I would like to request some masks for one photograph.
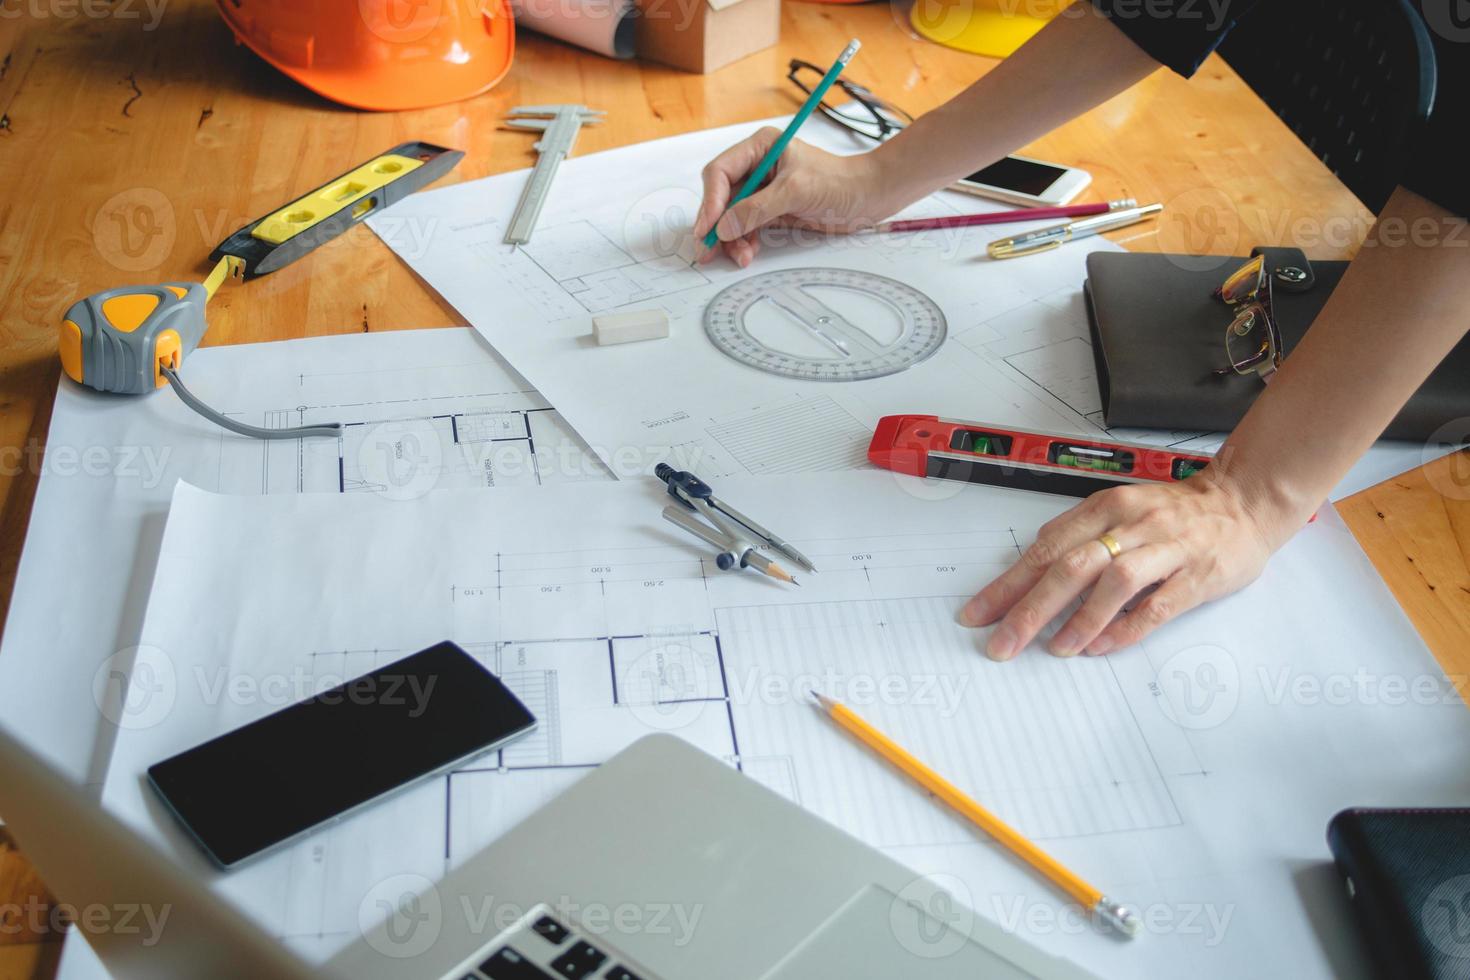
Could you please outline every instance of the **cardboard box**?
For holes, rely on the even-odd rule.
[[[780,34],[780,0],[637,0],[636,49],[639,57],[698,73],[711,72],[748,55],[775,45]]]

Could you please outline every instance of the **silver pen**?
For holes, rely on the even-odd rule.
[[[1152,218],[1163,210],[1163,204],[1155,203],[1139,207],[1107,212],[997,240],[987,244],[987,252],[991,258],[998,259],[1017,257],[1056,248],[1068,241],[1128,226]]]

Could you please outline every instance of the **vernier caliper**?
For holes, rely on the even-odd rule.
[[[582,105],[565,104],[561,105],[525,106],[510,109],[504,124],[511,128],[542,131],[544,135],[533,145],[539,156],[525,187],[504,240],[507,244],[526,244],[530,239],[560,163],[570,154],[581,126],[602,122],[605,113]]]

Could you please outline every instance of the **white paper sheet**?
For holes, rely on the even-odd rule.
[[[1349,804],[1446,804],[1470,793],[1463,757],[1470,716],[1347,532],[1328,511],[1287,545],[1256,585],[1185,616],[1136,647],[1105,658],[1053,659],[1034,646],[1012,663],[992,664],[980,653],[987,633],[959,628],[953,618],[963,598],[999,570],[1065,500],[975,486],[936,496],[934,484],[872,471],[721,480],[723,497],[789,537],[821,567],[796,590],[750,574],[716,572],[707,551],[661,520],[662,490],[653,480],[390,500],[372,496],[217,497],[184,485],[175,494],[144,631],[154,683],[119,738],[104,802],[198,868],[204,865],[141,780],[146,765],[280,707],[279,678],[331,679],[365,671],[449,636],[464,644],[519,692],[544,722],[536,737],[435,780],[214,882],[271,930],[310,955],[323,956],[355,938],[361,904],[386,877],[410,873],[434,880],[598,762],[646,731],[673,731],[943,883],[977,910],[1109,976],[1346,976],[1358,969],[1340,931],[1345,911],[1322,833],[1331,814]],[[822,721],[800,697],[811,686],[841,697],[1105,890],[1142,910],[1147,933],[1133,944],[1098,935],[1034,876]]]
[[[522,248],[501,243],[525,181],[520,172],[427,191],[368,221],[377,233],[546,395],[607,461],[616,452],[650,467],[667,455],[711,478],[738,473],[778,473],[863,466],[871,427],[884,414],[911,412],[1094,436],[1104,426],[1081,288],[1088,252],[1120,249],[1102,237],[1078,241],[1055,251],[1004,262],[985,259],[984,243],[1037,225],[1003,225],[911,235],[834,237],[795,233],[743,272],[726,260],[694,268],[688,230],[700,198],[700,168],[720,151],[754,131],[755,123],[667,138],[566,161],[531,242]],[[762,273],[802,267],[841,268],[882,275],[907,283],[937,302],[948,321],[948,338],[936,355],[894,376],[844,383],[792,380],[737,363],[712,346],[701,323],[706,304],[724,287]],[[594,313],[657,306],[672,316],[671,338],[604,349],[587,342]],[[1427,450],[1416,444],[1382,443],[1337,487],[1336,498],[1424,462]],[[1224,440],[1219,433],[1118,430],[1119,437],[1211,452]],[[946,192],[917,203],[905,216],[1003,209],[974,197]],[[801,137],[837,153],[858,150],[853,139],[822,120],[813,120]],[[429,221],[441,233],[425,238],[414,233]]]
[[[27,464],[43,467],[0,651],[0,716],[78,781],[101,782],[113,730],[99,704],[117,693],[107,674],[112,656],[135,647],[172,487],[178,479],[230,493],[373,492],[399,497],[441,486],[503,485],[608,477],[546,402],[471,331],[456,328],[320,338],[199,350],[186,361],[183,376],[197,394],[225,413],[269,427],[336,420],[349,425],[342,439],[267,443],[227,433],[188,410],[169,390],[138,398],[101,394],[63,380],[58,390],[44,458],[27,455]]]

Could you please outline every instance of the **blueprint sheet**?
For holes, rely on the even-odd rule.
[[[206,875],[203,859],[177,830],[143,780],[145,766],[280,707],[293,693],[362,673],[449,636],[512,686],[542,721],[534,736],[394,797],[281,852],[214,879],[214,884],[292,946],[320,957],[354,939],[387,880],[432,882],[625,744],[650,731],[672,731],[940,882],[975,909],[1104,975],[1228,977],[1353,975],[1353,948],[1340,946],[1344,908],[1322,834],[1330,815],[1347,804],[1446,804],[1470,793],[1463,757],[1470,715],[1331,509],[1287,545],[1254,586],[1189,614],[1119,656],[1056,660],[1034,645],[1012,663],[992,664],[980,653],[987,634],[954,624],[961,601],[1006,565],[1066,500],[974,486],[934,499],[925,482],[870,471],[722,480],[721,497],[789,536],[821,569],[794,589],[751,574],[716,572],[708,551],[659,518],[663,488],[652,480],[390,499],[379,495],[218,496],[182,485],[174,496],[143,632],[149,684],[136,690],[105,787],[104,803]],[[819,717],[803,698],[813,686],[841,698],[1099,886],[1141,909],[1146,935],[1119,943],[1064,908],[1050,888]]]
[[[527,175],[512,173],[423,192],[368,221],[376,232],[554,403],[580,435],[619,472],[669,458],[709,479],[735,474],[786,473],[862,466],[872,427],[885,414],[914,413],[1094,436],[1105,428],[1082,293],[1087,254],[1121,247],[1097,236],[1049,252],[1008,261],[987,260],[984,243],[1037,226],[1033,223],[895,235],[826,236],[786,232],[745,271],[725,259],[694,267],[690,225],[700,199],[700,168],[719,152],[755,130],[752,123],[649,142],[565,161],[531,243],[518,247],[501,243]],[[709,342],[702,321],[706,304],[724,288],[762,274],[812,267],[884,276],[912,287],[936,303],[947,321],[947,338],[931,357],[887,377],[845,382],[784,378],[733,360]],[[856,324],[884,351],[897,345],[899,319],[884,305],[849,289],[815,288],[805,298]],[[591,319],[596,313],[660,307],[672,318],[671,338],[604,348],[590,343]],[[800,357],[831,361],[835,352],[764,303],[745,319],[757,340]],[[1385,443],[1374,449],[1336,490],[1339,497],[1424,462],[1423,446]],[[1212,452],[1224,439],[1218,433],[1114,429],[1114,437]],[[1004,209],[972,196],[943,191],[904,211],[906,217]],[[818,118],[801,131],[803,138],[836,152],[854,152],[853,138]],[[1153,224],[1140,224],[1128,234],[1150,236]]]
[[[347,425],[341,438],[266,442],[230,434],[193,413],[167,389],[139,398],[93,392],[63,378],[56,396],[44,462],[36,452],[25,459],[42,472],[0,651],[0,715],[77,781],[100,782],[113,731],[104,706],[117,694],[108,663],[135,646],[173,485],[179,478],[219,492],[412,495],[439,486],[534,484],[609,476],[543,399],[472,331],[457,328],[315,338],[275,343],[201,349],[189,357],[182,375],[198,395],[227,414],[268,427],[337,421]]]

